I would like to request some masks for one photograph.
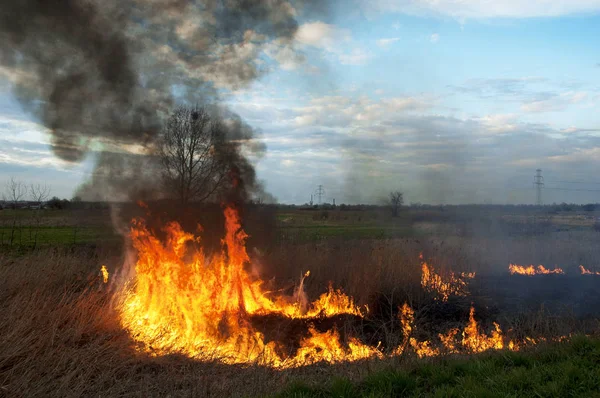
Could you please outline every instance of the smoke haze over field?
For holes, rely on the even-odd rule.
[[[536,167],[543,169],[547,183],[544,202],[594,202],[599,200],[596,171],[600,165],[600,127],[594,111],[600,104],[600,77],[595,40],[599,33],[600,4],[593,1],[557,1],[549,8],[542,2],[503,1],[486,8],[476,1],[374,1],[202,0],[55,1],[23,0],[0,5],[0,130],[0,172],[27,180],[39,178],[41,168],[61,191],[54,193],[66,197],[84,180],[79,192],[89,198],[143,197],[155,195],[154,143],[166,114],[178,104],[217,104],[220,117],[232,120],[229,138],[239,146],[239,162],[247,172],[249,195],[263,187],[283,202],[305,203],[318,184],[326,186],[326,201],[378,203],[393,189],[404,190],[407,202],[440,203],[532,203],[536,197],[532,183]],[[38,127],[18,110],[14,98],[45,127]]]

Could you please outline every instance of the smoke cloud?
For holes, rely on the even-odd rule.
[[[142,175],[154,173],[147,163],[151,162],[154,142],[160,132],[163,119],[176,103],[215,104],[224,89],[244,88],[268,70],[260,59],[263,49],[271,43],[290,48],[298,25],[296,17],[300,12],[313,10],[322,2],[274,0],[124,0],[22,0],[3,2],[0,6],[0,73],[12,81],[15,93],[23,105],[40,119],[51,132],[51,145],[58,158],[79,163],[89,152],[100,153],[96,158],[97,166],[91,181],[82,191],[103,190],[106,195],[126,194],[130,196],[151,190]],[[221,108],[220,113],[230,127],[228,138],[240,142],[235,163],[244,179],[244,185],[250,192],[256,184],[254,170],[246,157],[247,151],[260,155],[265,147],[255,143],[255,132],[236,115]]]

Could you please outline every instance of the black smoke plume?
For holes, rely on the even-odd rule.
[[[118,196],[132,198],[156,194],[156,172],[152,165],[153,147],[165,116],[178,102],[213,104],[218,101],[223,89],[243,88],[267,71],[259,58],[264,47],[275,43],[280,47],[292,46],[299,12],[311,9],[310,1],[261,0],[19,0],[2,2],[0,6],[0,73],[12,81],[16,96],[50,131],[52,148],[57,156],[70,162],[79,162],[90,152],[95,153],[97,166],[89,183],[82,187],[83,194],[99,193],[106,199],[114,199]],[[238,172],[244,179],[242,186],[249,192],[258,187],[252,165],[242,154],[242,147],[260,153],[265,147],[247,144],[255,141],[252,129],[231,112],[224,109],[230,127],[229,138],[242,141],[233,159]]]

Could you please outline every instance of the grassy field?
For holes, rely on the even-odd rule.
[[[21,210],[5,210],[0,211],[0,247],[7,247],[31,248],[39,246],[43,247],[113,243],[120,241],[121,237],[115,233],[107,210],[31,210],[27,209]]]
[[[561,396],[594,396],[599,387],[600,344],[596,338],[579,337],[568,343],[536,347],[529,351],[488,353],[474,357],[418,359],[414,353],[387,359],[329,365],[320,364],[282,371],[256,366],[227,366],[212,362],[201,362],[175,355],[160,357],[139,353],[133,340],[123,330],[114,307],[114,290],[101,282],[100,265],[105,264],[113,276],[124,262],[121,237],[114,233],[108,209],[0,212],[0,312],[0,396],[280,396],[284,397],[385,396]],[[408,301],[415,309],[415,321],[420,337],[436,339],[440,329],[465,325],[471,303],[476,307],[478,323],[489,332],[493,321],[514,335],[547,336],[596,332],[600,329],[597,317],[576,318],[566,301],[564,313],[550,313],[547,297],[531,296],[531,308],[506,314],[485,291],[442,305],[423,292],[420,283],[421,270],[420,253],[440,272],[476,272],[498,288],[514,283],[507,276],[508,262],[562,267],[577,287],[578,265],[600,271],[599,235],[587,214],[572,212],[542,216],[525,212],[423,209],[409,209],[396,219],[381,210],[303,210],[277,209],[267,217],[248,214],[245,227],[251,236],[248,253],[269,288],[291,294],[305,270],[312,271],[303,285],[310,301],[316,299],[331,283],[353,297],[358,305],[370,307],[363,338],[382,342],[383,347],[393,347],[403,335],[397,316],[399,306]],[[534,294],[549,284],[540,279],[536,289],[524,279],[519,290]],[[596,297],[575,295],[573,300],[595,304]],[[563,280],[553,279],[555,285],[566,289]],[[221,235],[211,230],[217,242]],[[586,279],[588,288],[596,280]],[[38,235],[34,248],[31,237]]]
[[[438,237],[496,237],[545,235],[550,236],[559,232],[590,233],[594,237],[595,213],[574,211],[566,212],[525,210],[495,209],[490,210],[453,207],[428,209],[408,208],[397,217],[391,217],[385,208],[368,208],[364,210],[318,209],[274,209],[266,215],[272,219],[269,223],[274,243],[279,244],[303,243],[335,239],[348,240]],[[101,244],[107,241],[114,242],[120,239],[112,227],[110,211],[106,208],[96,209],[81,209],[67,210],[0,210],[0,245],[32,246],[34,243],[44,245]],[[247,223],[246,228],[250,235],[262,235],[261,218]]]
[[[410,369],[402,369],[392,368],[375,372],[358,381],[339,378],[324,385],[311,385],[299,382],[274,395],[281,398],[404,397],[577,397],[600,397],[600,340],[580,336],[567,343],[545,347],[529,352],[498,352],[473,358],[445,359],[433,363],[417,365]]]

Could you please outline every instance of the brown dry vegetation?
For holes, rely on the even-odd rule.
[[[319,383],[324,382],[335,375],[358,379],[371,371],[381,368],[384,363],[372,361],[358,365],[314,366],[297,370],[279,371],[253,366],[227,366],[214,363],[202,363],[178,356],[156,358],[137,352],[134,343],[120,327],[114,308],[111,291],[101,280],[98,265],[102,263],[118,263],[121,259],[109,253],[92,253],[86,251],[49,249],[37,251],[20,257],[0,255],[0,301],[2,317],[0,325],[0,396],[56,396],[67,397],[90,396],[249,396],[264,395],[280,389],[292,380],[302,380]]]
[[[0,375],[0,396],[215,396],[264,395],[276,391],[296,379],[316,385],[337,376],[357,380],[376,370],[391,366],[407,366],[416,359],[410,354],[397,358],[331,366],[314,366],[293,370],[279,371],[253,366],[226,366],[215,363],[202,363],[178,356],[157,358],[138,352],[134,343],[120,327],[110,286],[102,284],[99,269],[101,264],[106,264],[111,274],[124,262],[119,247],[100,245],[93,246],[47,246],[16,255],[11,249],[0,252]],[[313,298],[324,291],[330,281],[355,298],[360,305],[369,304],[371,316],[352,332],[370,342],[381,341],[386,348],[396,346],[402,337],[396,314],[398,305],[408,300],[415,308],[418,338],[429,338],[448,327],[463,327],[472,301],[476,306],[478,319],[486,329],[494,321],[499,321],[504,330],[512,329],[514,337],[563,335],[574,332],[590,333],[600,329],[596,317],[577,317],[570,311],[550,314],[544,306],[545,296],[524,312],[506,313],[495,307],[496,297],[485,297],[487,291],[474,285],[472,297],[456,299],[445,305],[434,302],[419,288],[420,269],[419,254],[423,253],[438,270],[466,271],[505,279],[508,262],[560,265],[568,273],[577,272],[579,263],[596,270],[600,258],[596,244],[596,233],[592,231],[562,231],[526,237],[495,234],[441,234],[438,229],[425,236],[388,239],[348,239],[344,237],[298,242],[274,241],[250,251],[260,271],[274,288],[291,291],[305,270],[312,271],[306,282],[307,293]],[[556,277],[541,283],[555,288]]]

